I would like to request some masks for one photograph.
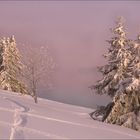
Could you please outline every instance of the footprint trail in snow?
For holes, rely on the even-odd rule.
[[[22,128],[24,128],[26,126],[27,122],[27,114],[26,114],[29,110],[29,108],[19,103],[18,102],[8,98],[4,98],[7,100],[11,102],[12,103],[12,107],[16,108],[15,109],[14,114],[14,118],[13,116],[14,120],[11,128],[10,140],[17,139],[25,139],[24,134],[24,132]]]

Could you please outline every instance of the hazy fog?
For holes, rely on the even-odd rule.
[[[49,47],[56,63],[57,63],[57,67],[53,77],[53,83],[54,85],[52,89],[45,93],[43,88],[40,96],[55,100],[63,101],[69,103],[92,107],[98,104],[103,104],[107,102],[107,98],[97,96],[91,93],[91,91],[87,88],[92,84],[98,79],[100,74],[96,70],[96,66],[105,63],[101,55],[107,50],[108,44],[104,41],[111,37],[109,30],[114,24],[115,18],[121,15],[126,19],[126,26],[128,29],[128,37],[135,37],[140,29],[140,20],[139,16],[140,10],[140,2],[136,1],[123,1],[125,2],[117,1],[104,1],[99,2],[95,1],[65,1],[39,1],[23,1],[19,2],[15,1],[11,1],[7,2],[1,1],[0,4],[0,36],[8,36],[14,34],[17,40],[18,46],[22,48],[22,44],[29,44],[37,47],[43,45]]]

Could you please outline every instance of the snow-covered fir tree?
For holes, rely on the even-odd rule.
[[[29,93],[26,88],[26,87],[18,78],[21,73],[22,67],[23,66],[21,62],[21,57],[19,52],[16,46],[16,42],[14,36],[10,37],[12,38],[4,38],[0,40],[0,88],[6,90],[8,90],[21,93],[24,94],[29,94]]]
[[[103,78],[96,83],[97,84],[90,87],[91,89],[95,89],[97,92],[97,94],[106,94],[110,96],[110,97],[114,97],[118,90],[120,81],[123,81],[124,77],[127,77],[126,72],[127,67],[130,62],[129,59],[131,57],[131,53],[128,49],[127,51],[127,46],[129,41],[126,36],[126,32],[124,28],[124,23],[123,25],[122,17],[121,17],[117,20],[116,25],[116,27],[112,29],[112,31],[114,35],[114,37],[110,40],[107,42],[111,45],[110,46],[108,50],[108,53],[103,56],[107,59],[108,63],[104,66],[99,67],[99,71],[102,73],[103,77]]]
[[[134,41],[131,42],[129,50],[130,50],[132,55],[131,60],[128,66],[128,69],[129,77],[127,78],[122,82],[119,84],[124,88],[122,88],[117,92],[119,93],[118,95],[114,97],[114,102],[115,104],[106,120],[105,120],[106,122],[120,125],[124,126],[140,131],[140,39],[138,34],[138,39]]]

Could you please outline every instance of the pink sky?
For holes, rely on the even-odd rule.
[[[126,26],[128,29],[128,33],[129,37],[136,37],[139,29],[140,32],[140,20],[139,16],[140,10],[140,2],[136,1],[123,1],[125,2],[117,1],[104,1],[100,2],[94,1],[52,1],[23,1],[19,2],[15,1],[11,1],[7,2],[1,1],[0,4],[0,36],[8,36],[12,34],[16,35],[17,42],[21,43],[30,44],[35,46],[48,45],[55,60],[58,66],[57,70],[54,74],[54,88],[44,95],[50,99],[55,99],[71,103],[88,106],[94,106],[100,102],[104,103],[108,100],[104,97],[101,97],[95,96],[89,91],[88,86],[92,85],[98,79],[99,75],[96,70],[96,66],[103,64],[104,60],[103,61],[102,54],[107,50],[108,44],[104,41],[112,37],[108,29],[114,26],[114,21],[116,17],[121,15],[125,17],[126,21]]]

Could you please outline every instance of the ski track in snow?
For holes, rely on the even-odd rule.
[[[35,129],[29,128],[27,128],[27,127],[23,129],[23,127],[20,122],[21,122],[20,120],[18,124],[18,121],[16,121],[17,119],[13,121],[17,123],[16,127],[20,128],[16,130],[21,130],[18,132],[16,132],[14,127],[14,129],[12,129],[10,138],[12,139],[9,140],[13,140],[12,138],[18,138],[22,139],[20,138],[24,139],[23,130],[25,130],[25,129],[30,131],[39,133],[45,136],[55,136],[52,138],[61,138],[65,139],[63,137],[52,134],[49,134]],[[74,122],[63,120],[58,119],[54,118],[47,117],[39,115],[26,112],[28,116],[34,117],[36,118],[43,119],[47,120],[52,121],[63,123],[70,125],[72,125],[84,127],[89,128],[98,129],[99,127],[83,124]],[[118,130],[108,129],[110,128],[103,126],[105,127],[100,128],[100,130],[101,129],[105,131],[108,131],[116,133],[121,134],[132,137],[133,138],[138,138],[139,140],[139,137],[132,135],[128,133],[119,131]],[[21,112],[20,116],[21,115],[26,113],[25,112]],[[20,118],[24,120],[26,118]],[[24,125],[26,124],[24,123],[23,123]],[[19,134],[21,135],[16,135]],[[14,135],[15,133],[15,137]],[[66,139],[68,139],[67,137]]]
[[[50,110],[54,109],[52,110],[61,111],[68,112],[69,113],[80,116],[85,116],[89,113],[78,112],[67,110],[61,108],[57,108],[52,106],[48,107],[52,109]],[[0,96],[2,98],[6,99],[7,97]],[[17,97],[16,93],[15,95],[10,94],[12,95],[9,96],[15,96],[16,95]],[[60,102],[56,103],[62,105],[60,104],[65,104],[63,103],[58,103]],[[38,99],[41,100],[45,100],[43,99]],[[17,102],[13,101],[16,103],[19,103]],[[81,107],[80,107],[78,108],[83,108]],[[19,97],[21,97],[20,95]],[[50,100],[49,102],[51,102]],[[5,90],[5,92],[6,92],[6,91]],[[54,102],[55,102],[55,101],[54,100]],[[91,109],[91,111],[92,111],[92,110]]]
[[[10,140],[17,139],[24,139],[24,134],[23,129],[18,128],[21,127],[25,127],[25,126],[27,122],[27,116],[26,112],[30,111],[29,110],[29,108],[25,106],[24,106],[16,101],[13,100],[8,98],[5,98],[5,100],[7,100],[11,102],[12,103],[12,107],[16,108],[14,110],[14,115],[13,119],[14,117],[13,123],[11,129],[10,139],[9,137]]]
[[[128,133],[126,132],[122,132],[118,130],[109,128],[106,126],[100,127],[100,128],[96,126],[83,124],[84,123],[70,122],[72,121],[63,120],[55,118],[44,116],[43,116],[36,114],[30,113],[30,108],[29,108],[14,100],[9,98],[0,96],[0,98],[2,98],[10,102],[14,108],[14,110],[10,110],[10,109],[0,107],[0,110],[4,110],[7,111],[12,112],[14,113],[14,117],[13,124],[12,124],[5,122],[0,121],[0,124],[5,124],[11,127],[10,140],[17,139],[25,139],[24,133],[27,131],[28,132],[37,133],[41,135],[46,136],[50,138],[68,139],[69,138],[59,136],[45,132],[40,131],[32,128],[26,127],[27,122],[28,120],[28,116],[35,117],[35,118],[47,120],[62,123],[66,123],[64,124],[79,126],[89,128],[93,128],[93,130],[94,132],[94,129],[98,129],[112,132],[119,134],[117,135],[122,134],[128,136],[132,138],[138,139],[140,138],[136,136]],[[63,111],[65,111],[64,109]]]
[[[11,131],[9,140],[20,139],[25,139],[24,135],[24,131],[32,132],[33,133],[37,133],[50,138],[61,139],[68,139],[68,138],[45,132],[40,131],[32,128],[25,127],[27,123],[27,117],[28,115],[33,116],[35,116],[30,113],[28,113],[30,110],[31,109],[21,104],[14,100],[10,99],[6,97],[2,97],[2,98],[11,102],[12,103],[12,107],[16,108],[13,110],[8,109],[4,108],[1,108],[0,106],[0,110],[2,110],[10,112],[14,112],[14,117],[13,117],[14,119],[13,124],[8,123],[4,122],[1,122],[0,120],[0,124],[5,124],[9,126],[11,126]]]
[[[24,127],[24,128],[20,126],[19,127],[18,125],[19,129],[25,130],[23,131],[27,132],[25,131],[30,132],[37,134],[39,134],[43,136],[47,137],[51,139],[68,139],[70,138],[60,136],[53,134],[41,131],[31,128],[27,127]],[[6,125],[11,127],[11,124],[6,122],[0,121],[1,126],[2,125]],[[23,140],[23,138],[21,139]]]

